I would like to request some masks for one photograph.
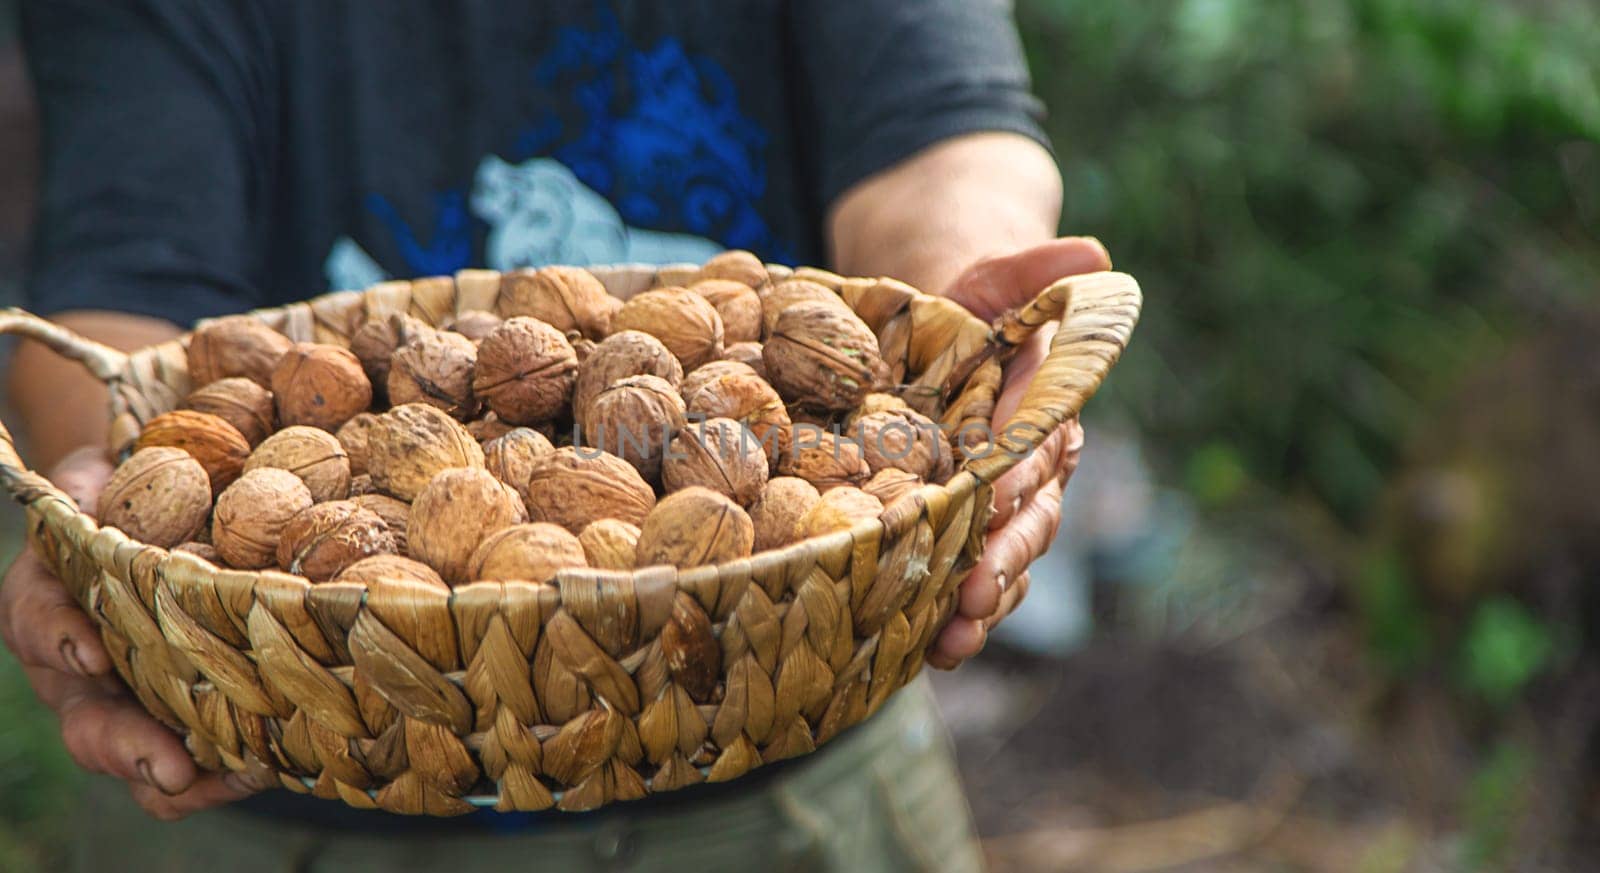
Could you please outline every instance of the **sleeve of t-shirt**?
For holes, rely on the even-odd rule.
[[[1010,0],[792,0],[791,11],[792,52],[802,74],[809,122],[813,123],[821,201],[829,205],[854,184],[944,139],[976,132],[1014,132],[1050,146],[1041,128],[1043,106],[1033,95]]]
[[[270,117],[267,32],[241,0],[33,0],[21,8],[25,47],[40,106],[43,162],[38,223],[25,292],[30,306],[42,314],[90,308],[154,316],[185,325],[201,318],[256,306],[266,178],[271,166],[271,134],[258,120]]]

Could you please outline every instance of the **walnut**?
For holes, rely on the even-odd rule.
[[[585,424],[586,414],[594,398],[618,380],[632,376],[649,375],[660,377],[676,387],[683,379],[684,371],[676,357],[655,337],[640,331],[624,330],[613,334],[597,345],[593,353],[580,365],[573,394],[572,406],[575,419],[581,427]]]
[[[639,526],[655,505],[655,493],[632,465],[614,455],[589,449],[567,447],[536,457],[533,461],[527,482],[517,485],[525,501],[531,520],[555,523],[576,534],[595,519],[613,518]]]
[[[407,530],[408,547],[411,555],[437,570],[446,582],[452,585],[470,582],[469,561],[482,541],[495,532],[528,520],[523,501],[514,489],[500,482],[482,468],[461,468],[442,471],[418,494],[411,508]]]
[[[365,558],[346,567],[333,579],[337,582],[361,584],[369,587],[382,582],[415,582],[429,587],[442,588],[448,587],[433,569],[417,561],[397,555],[381,554]]]
[[[948,439],[938,425],[930,419],[910,409],[875,412],[859,417],[848,427],[848,435],[859,445],[864,459],[874,474],[892,468],[903,470],[925,480],[940,483],[944,482],[953,473],[954,453]]]
[[[276,550],[277,565],[285,571],[302,575],[314,582],[327,582],[348,566],[372,555],[394,553],[395,542],[383,521],[375,514],[350,501],[340,500],[314,505],[299,512],[286,524]]]
[[[370,474],[352,475],[347,495],[348,498],[353,498],[358,496],[381,493],[373,481]]]
[[[641,529],[635,525],[615,519],[600,519],[584,527],[578,538],[589,565],[601,569],[625,571],[634,569],[637,544]]]
[[[719,254],[708,260],[698,273],[701,280],[732,280],[753,289],[761,288],[769,283],[770,277],[766,266],[757,256],[750,252],[739,250],[731,250]]]
[[[573,347],[575,355],[580,365],[589,357],[598,346],[598,343],[575,332],[569,332],[567,336],[568,342]]]
[[[370,439],[372,431],[379,423],[378,415],[362,411],[337,429],[336,436],[348,456],[352,473],[356,477],[366,473]]]
[[[392,405],[424,403],[434,406],[463,421],[475,417],[481,404],[471,388],[477,355],[477,347],[465,337],[454,333],[433,331],[412,338],[393,354],[387,384],[388,397]]]
[[[586,555],[577,537],[562,527],[546,523],[516,524],[485,537],[468,563],[468,578],[481,581],[518,581],[544,582],[552,580],[560,569],[587,566]]]
[[[283,355],[272,374],[271,387],[275,399],[279,422],[285,425],[306,425],[334,431],[350,418],[372,406],[372,386],[355,355],[343,348],[315,343],[298,343]]]
[[[483,467],[484,451],[465,428],[441,410],[426,404],[408,404],[393,408],[379,416],[379,424],[370,432],[367,465],[374,482],[384,492],[407,501],[413,500],[434,476],[446,469],[462,467]]]
[[[96,520],[103,526],[115,527],[136,541],[168,549],[195,538],[202,532],[211,509],[211,487],[205,471],[199,462],[181,449],[162,446],[138,450],[116,469],[99,495]]]
[[[721,318],[708,300],[685,288],[666,288],[641,293],[626,302],[613,321],[615,330],[639,330],[657,337],[675,355],[686,370],[691,370],[722,355],[724,343],[724,329]]]
[[[775,470],[778,461],[788,450],[791,421],[783,401],[772,386],[755,375],[733,372],[721,375],[686,396],[686,411],[690,415],[706,418],[726,418],[734,420],[748,429],[769,457],[770,469]]]
[[[798,522],[820,499],[820,494],[814,486],[802,479],[795,477],[773,477],[766,485],[760,498],[750,511],[755,531],[754,547],[756,551],[764,551],[785,546],[797,540],[795,533]]]
[[[853,431],[856,422],[866,416],[881,412],[893,412],[912,409],[902,398],[894,394],[874,392],[866,395],[858,406],[852,411],[845,421],[847,429]]]
[[[543,434],[528,428],[518,428],[484,445],[485,463],[487,470],[503,483],[516,487],[527,481],[535,458],[554,451],[555,447]]]
[[[212,545],[205,543],[191,541],[182,544],[172,549],[173,553],[180,552],[191,554],[219,567],[226,567],[227,563],[216,548]]]
[[[675,432],[685,426],[685,408],[683,400],[669,382],[656,376],[635,376],[618,381],[601,393],[592,401],[583,431],[585,444],[620,456],[636,467],[648,482],[659,478],[663,454],[667,443]]]
[[[751,368],[758,376],[765,381],[768,377],[765,367],[763,345],[759,342],[738,342],[730,345],[725,349],[724,360],[745,364]]]
[[[397,350],[410,342],[413,338],[434,332],[434,328],[417,318],[401,314],[393,314],[385,318],[376,318],[368,321],[351,336],[349,349],[361,361],[363,368],[376,392],[386,392],[392,357]]]
[[[882,514],[884,508],[877,498],[855,487],[839,487],[822,494],[820,500],[796,524],[797,539],[807,539],[838,531],[850,529],[860,522],[876,519]]]
[[[189,338],[187,349],[188,370],[193,384],[200,387],[228,377],[245,377],[263,387],[270,387],[271,374],[279,359],[293,344],[291,340],[253,316],[237,314],[202,323]]]
[[[516,429],[516,426],[506,423],[493,413],[489,411],[484,417],[467,423],[466,428],[469,434],[481,444],[486,444],[507,434]]]
[[[311,492],[297,475],[283,469],[264,467],[244,474],[218,497],[212,523],[212,543],[228,565],[241,569],[261,569],[274,565],[278,546],[290,521],[301,512],[315,504]]]
[[[248,378],[231,377],[213,382],[192,392],[183,403],[184,408],[217,416],[232,425],[253,448],[273,432],[275,425],[275,404],[271,392]]]
[[[504,322],[502,318],[494,313],[478,310],[460,313],[445,324],[444,329],[462,335],[475,342],[480,342]]]
[[[251,451],[248,441],[230,424],[218,416],[187,410],[178,410],[159,415],[146,423],[134,445],[135,450],[151,447],[163,446],[181,449],[198,461],[205,470],[215,493],[219,493],[238,478]]]
[[[696,369],[685,376],[677,388],[687,403],[700,390],[724,376],[735,375],[759,377],[753,368],[735,361],[720,360],[710,362]]]
[[[610,332],[612,317],[617,310],[617,302],[593,274],[580,268],[555,266],[531,271],[520,271],[503,274],[496,308],[503,317],[527,316],[543,321],[563,333],[575,330],[592,339],[599,340]]]
[[[754,537],[753,523],[745,510],[723,495],[705,488],[691,487],[663,498],[642,525],[635,562],[640,566],[671,565],[683,569],[721,563],[751,556]]]
[[[870,470],[862,457],[859,446],[851,440],[838,437],[834,433],[809,426],[797,425],[793,433],[792,443],[779,457],[778,470],[785,475],[799,477],[813,484],[823,493],[840,486],[860,486],[870,477]]]
[[[407,531],[411,509],[410,504],[387,495],[373,493],[353,496],[350,501],[372,512],[383,520],[395,542],[395,553],[401,555],[410,555],[409,544],[407,537]]]
[[[472,385],[473,392],[485,401],[500,419],[512,424],[527,425],[549,420],[557,416],[570,401],[578,367],[576,353],[561,332],[542,322],[527,317],[513,317],[489,334],[480,344]]]
[[[317,502],[343,499],[349,492],[351,473],[348,456],[336,437],[324,430],[306,426],[290,426],[265,439],[251,454],[244,464],[244,472],[267,467],[287,470],[303,480]]]
[[[884,507],[891,507],[901,499],[914,493],[926,483],[916,474],[892,467],[886,467],[871,477],[862,489],[877,498]]]
[[[735,343],[760,340],[762,335],[763,311],[760,297],[751,287],[740,282],[720,279],[710,279],[691,285],[690,290],[701,295],[715,308],[723,322],[725,343]]]
[[[784,397],[807,406],[829,410],[848,410],[859,404],[868,393],[887,383],[890,371],[881,356],[876,336],[854,313],[821,303],[802,303],[785,310],[778,320],[770,338],[764,347],[764,360],[774,385]]]
[[[775,285],[762,295],[763,315],[763,337],[770,337],[781,314],[789,308],[805,303],[820,303],[847,312],[852,311],[838,293],[816,282],[800,279],[789,279]]]
[[[663,483],[669,492],[693,486],[705,487],[721,493],[747,508],[760,497],[768,479],[769,467],[768,458],[753,435],[737,422],[724,418],[712,418],[699,425],[684,428],[671,441],[662,463]]]

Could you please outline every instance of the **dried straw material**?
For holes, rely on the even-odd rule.
[[[18,457],[9,433],[0,426],[0,481],[28,510],[31,542],[100,626],[119,673],[150,713],[182,733],[199,764],[356,806],[409,814],[456,815],[486,804],[503,810],[590,809],[700,782],[731,780],[765,763],[806,753],[871,714],[921,669],[925,650],[954,607],[957,585],[980,554],[995,480],[1016,461],[1000,453],[969,461],[943,486],[927,486],[856,527],[725,564],[683,571],[657,566],[630,572],[563,568],[553,582],[475,582],[449,590],[400,576],[319,584],[281,572],[222,570],[195,554],[146,546],[96,522]],[[1132,278],[1108,272],[1062,280],[1028,307],[990,326],[955,305],[889,280],[829,279],[877,336],[903,399],[951,428],[988,422],[1010,349],[1039,325],[1060,321],[1049,355],[1005,433],[1007,449],[1024,452],[1080,410],[1122,352],[1137,319],[1141,296]],[[438,326],[466,311],[495,309],[505,278],[486,270],[456,276],[395,282],[252,314],[291,340],[345,345],[362,324],[401,313]],[[83,364],[112,390],[112,450],[130,447],[143,422],[178,406],[191,389],[183,339],[125,356],[18,310],[0,310],[0,333],[28,336]],[[610,294],[621,299],[695,275],[695,266],[593,270]]]

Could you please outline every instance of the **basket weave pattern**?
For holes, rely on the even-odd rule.
[[[706,781],[731,780],[767,762],[804,754],[870,715],[921,669],[924,653],[954,608],[956,588],[984,545],[994,479],[1080,409],[1121,353],[1137,318],[1141,296],[1130,277],[1110,273],[1066,279],[992,328],[952,303],[888,280],[845,280],[838,291],[877,334],[905,397],[951,427],[989,422],[1007,350],[1045,322],[1063,325],[1002,442],[1006,451],[971,460],[945,485],[927,485],[871,523],[724,565],[692,569],[563,570],[553,582],[479,582],[445,591],[400,582],[320,584],[279,572],[222,570],[195,556],[142,545],[95,521],[18,458],[9,433],[0,426],[0,480],[28,509],[30,541],[98,624],[119,673],[150,713],[180,732],[202,766],[245,772],[256,782],[404,814],[455,815],[489,803],[502,810],[584,810]],[[436,326],[461,310],[499,310],[499,274],[469,270],[457,277],[388,283],[255,314],[293,339],[342,344],[368,318],[404,311]],[[83,363],[112,389],[112,449],[125,449],[150,417],[175,408],[190,389],[182,339],[126,356],[15,310],[0,312],[0,332],[28,335]],[[683,280],[692,268],[602,268],[594,271],[619,298]]]

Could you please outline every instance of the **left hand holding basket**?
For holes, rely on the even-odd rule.
[[[995,512],[991,521],[983,558],[962,583],[958,608],[928,656],[929,665],[949,670],[982,651],[989,631],[1015,609],[1027,592],[1027,567],[1048,550],[1060,524],[1063,487],[1076,467],[1083,442],[1083,430],[1075,419],[1062,426],[1036,451],[1001,478],[994,487]],[[1111,270],[1111,258],[1102,244],[1091,237],[1060,238],[1013,254],[981,260],[962,273],[943,294],[990,321],[1013,307],[1027,303],[1037,291],[1064,277]],[[1046,356],[1056,327],[1048,325],[1033,335],[1010,364],[992,424],[998,432],[1018,407],[1024,391]]]

